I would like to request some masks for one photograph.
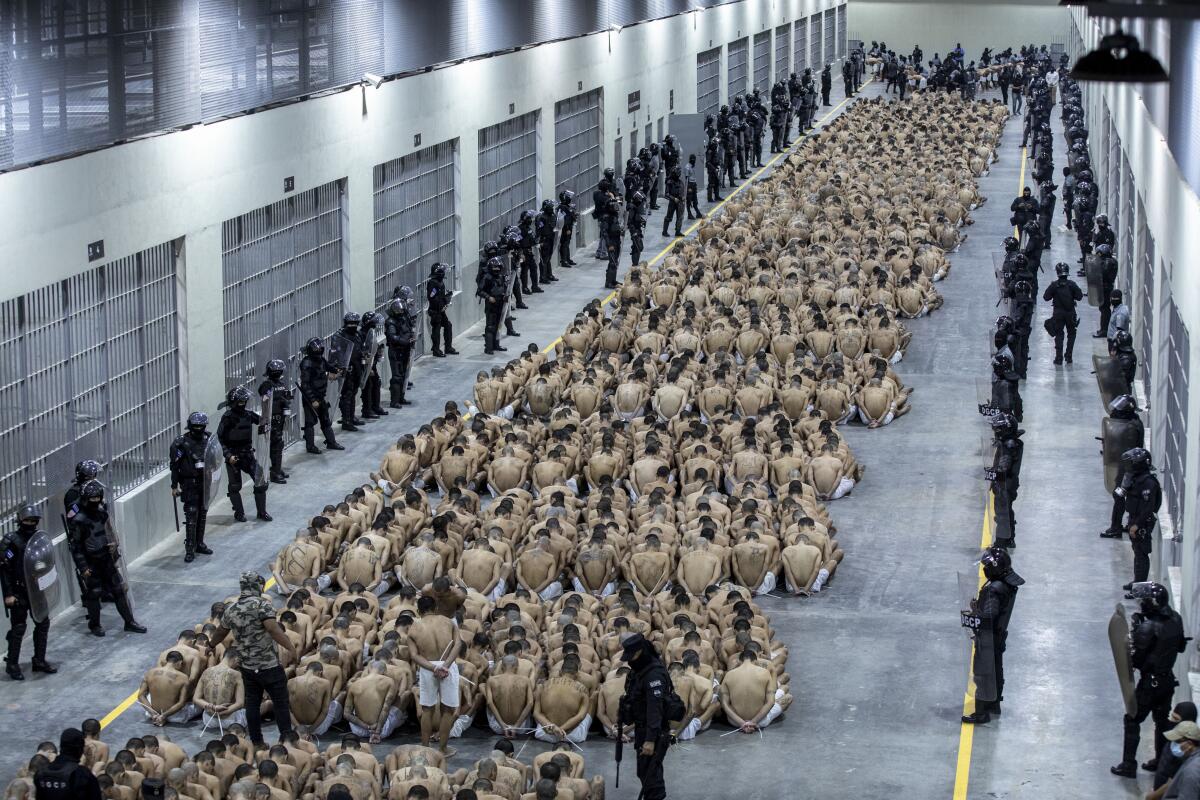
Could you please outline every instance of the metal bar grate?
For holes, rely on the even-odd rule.
[[[479,152],[479,241],[497,240],[504,226],[517,223],[520,211],[537,209],[539,187],[537,177],[538,155],[538,127],[541,111],[534,111],[480,130],[478,134]]]
[[[587,207],[599,180],[601,158],[603,90],[597,89],[555,103],[555,196],[565,190],[573,191],[581,207]]]
[[[744,37],[728,44],[727,83],[727,98],[730,103],[736,95],[747,93],[749,77],[749,37]]]
[[[719,81],[721,48],[717,47],[697,54],[697,113],[715,115],[718,111],[720,103],[720,88]]]

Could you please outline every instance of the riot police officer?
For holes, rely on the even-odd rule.
[[[661,151],[663,167],[668,171],[674,167],[679,166],[682,156],[676,137],[669,133],[665,136]]]
[[[735,159],[736,137],[734,132],[729,125],[719,130],[722,155],[721,185],[733,188],[736,179],[735,166]]]
[[[250,476],[254,482],[253,494],[255,501],[257,519],[270,522],[273,518],[266,511],[266,496],[268,485],[262,478],[262,467],[257,463],[253,447],[255,431],[262,424],[261,415],[247,408],[251,393],[243,387],[236,387],[228,393],[226,404],[227,408],[218,426],[217,437],[223,449],[228,481],[227,492],[234,511],[234,519],[238,522],[246,521],[241,495],[242,477],[243,472]]]
[[[640,634],[635,633],[623,642],[622,660],[631,667],[626,679],[625,692],[620,702],[621,723],[634,725],[634,745],[637,758],[637,774],[642,786],[640,796],[646,800],[662,800],[667,796],[663,775],[663,761],[671,742],[668,702],[673,692],[671,679],[654,646]]]
[[[500,257],[507,255],[507,263],[506,274],[512,278],[512,294],[516,309],[521,310],[530,308],[523,301],[521,276],[522,254],[522,234],[518,225],[509,225],[503,231],[496,249],[491,249],[485,242],[483,257],[483,264],[489,258],[496,256]],[[477,273],[477,280],[481,282],[483,276]]]
[[[560,230],[558,251],[559,255],[559,264],[561,268],[571,268],[577,265],[571,257],[571,244],[574,233],[574,228],[578,218],[578,211],[574,198],[574,191],[564,190],[559,193],[558,211],[562,216],[562,225]]]
[[[1136,777],[1137,769],[1136,752],[1140,737],[1140,725],[1151,715],[1155,726],[1155,753],[1161,752],[1166,740],[1164,735],[1169,726],[1168,718],[1177,681],[1172,670],[1178,654],[1184,651],[1187,642],[1180,615],[1170,607],[1167,589],[1159,583],[1139,582],[1133,585],[1129,596],[1139,602],[1140,612],[1132,615],[1130,629],[1130,663],[1139,672],[1135,689],[1136,709],[1133,715],[1126,713],[1123,719],[1123,760],[1109,770],[1114,774],[1130,778]]]
[[[10,621],[7,637],[6,674],[13,680],[25,680],[19,664],[22,641],[35,602],[30,593],[40,591],[38,586],[28,586],[25,560],[27,546],[38,531],[41,515],[32,505],[25,505],[18,510],[16,531],[6,533],[0,541],[0,593],[3,597],[4,610]],[[34,652],[31,668],[33,672],[56,673],[57,669],[45,659],[50,621],[47,612],[40,621],[35,619],[33,636]]]
[[[315,445],[315,427],[320,424],[326,446],[329,450],[344,450],[345,448],[337,442],[329,412],[330,406],[327,399],[328,379],[337,375],[339,368],[324,357],[325,346],[321,339],[315,337],[308,340],[299,369],[301,396],[304,414],[303,430],[307,453],[320,455],[322,451]]]
[[[685,205],[685,189],[680,171],[677,166],[671,172],[667,179],[666,186],[666,195],[668,202],[668,208],[664,219],[662,235],[666,237],[673,218],[675,224],[674,237],[680,237]]]
[[[641,190],[643,184],[641,172],[642,167],[640,159],[631,156],[626,163],[623,177],[624,193],[624,201],[628,206],[634,192]]]
[[[186,432],[175,438],[170,446],[169,461],[172,494],[182,499],[185,521],[185,562],[193,562],[195,554],[210,555],[214,552],[204,543],[207,509],[212,497],[206,496],[206,471],[209,467],[206,456],[212,434],[206,431],[209,420],[207,414],[194,411],[187,419]]]
[[[607,260],[608,256],[607,245],[603,239],[606,226],[604,218],[607,212],[609,205],[608,201],[610,197],[615,197],[619,194],[614,167],[608,167],[603,170],[602,176],[593,194],[593,216],[598,226],[599,234],[596,251],[593,256],[599,260]]]
[[[706,200],[711,203],[724,200],[719,194],[721,160],[718,140],[714,137],[708,140],[705,153],[706,183]]]
[[[962,723],[983,724],[989,722],[992,714],[999,714],[1004,685],[1003,657],[1011,615],[1019,588],[1025,581],[1012,569],[1010,555],[1001,547],[992,547],[980,559],[985,578],[972,607],[980,624],[975,630],[975,652],[973,670],[976,684],[975,709],[973,713],[962,717]]]
[[[994,538],[996,546],[1011,549],[1015,548],[1015,515],[1013,507],[1018,494],[1020,473],[1023,454],[1023,443],[1020,438],[1023,432],[1018,428],[1016,419],[1010,414],[1001,412],[992,416],[989,421],[993,431],[995,453],[989,474],[995,506],[995,531]]]
[[[760,168],[764,166],[761,159],[762,151],[762,140],[767,120],[765,110],[760,104],[756,96],[748,108],[748,121],[750,132],[751,153],[753,157],[752,166]]]
[[[1106,338],[1113,307],[1109,300],[1114,289],[1119,269],[1118,263],[1113,254],[1112,244],[1102,243],[1095,246],[1095,258],[1099,258],[1102,288],[1100,311],[1100,324],[1098,330],[1093,334],[1093,338]]]
[[[648,189],[647,193],[650,210],[655,210],[659,209],[658,200],[660,188],[662,169],[662,160],[658,143],[651,143],[649,147],[649,154],[648,167],[646,174]]]
[[[539,249],[540,267],[540,281],[545,282],[555,282],[559,279],[552,274],[552,260],[556,235],[557,213],[554,201],[547,199],[542,202],[541,212],[537,217],[535,223],[535,231]]]
[[[86,609],[89,629],[93,636],[103,637],[105,632],[100,622],[101,596],[106,593],[112,596],[127,632],[145,633],[147,629],[136,621],[129,603],[126,585],[118,567],[120,557],[119,546],[109,526],[109,514],[104,502],[104,487],[95,480],[81,488],[79,500],[68,513],[68,544],[81,584],[83,603]]]
[[[479,293],[485,304],[485,353],[491,355],[497,350],[505,353],[507,349],[500,345],[498,337],[499,326],[504,309],[508,289],[501,258],[491,257],[485,265],[485,276],[480,286]]]
[[[770,150],[772,154],[783,152],[783,141],[784,125],[787,115],[787,111],[783,103],[779,99],[775,99],[772,104],[770,120],[770,124],[772,135]]]
[[[636,191],[633,195],[626,211],[626,227],[630,237],[631,249],[631,264],[634,268],[639,264],[643,250],[646,206],[646,199],[642,192]]]
[[[259,386],[257,392],[262,401],[264,410],[268,410],[270,415],[269,446],[270,469],[269,476],[273,483],[286,484],[288,476],[282,465],[284,442],[284,423],[292,402],[292,392],[282,380],[286,366],[285,361],[273,358],[266,366],[264,375],[265,379]]]
[[[427,310],[431,333],[431,354],[436,357],[443,357],[447,355],[457,355],[458,351],[453,348],[452,343],[453,335],[451,323],[446,312],[451,302],[451,291],[445,286],[446,264],[436,263],[432,267],[426,288],[427,302]],[[536,285],[536,270],[534,274]]]
[[[1126,529],[1129,533],[1133,557],[1134,578],[1132,582],[1123,585],[1123,590],[1130,591],[1133,585],[1146,580],[1149,573],[1154,531],[1157,521],[1157,511],[1161,508],[1162,496],[1160,483],[1154,473],[1150,453],[1144,448],[1133,448],[1122,455],[1124,473],[1119,490],[1124,498],[1127,517]]]
[[[1137,363],[1137,356],[1133,349],[1133,342],[1132,337],[1128,331],[1118,329],[1110,343],[1110,348],[1113,355],[1120,364],[1123,376],[1127,384],[1132,386],[1136,373]]]
[[[357,312],[347,312],[343,317],[343,326],[338,333],[346,342],[345,346],[349,351],[340,388],[338,401],[340,416],[339,422],[343,430],[352,432],[357,430],[365,421],[355,416],[356,399],[364,376],[364,345],[362,333],[359,329],[361,317]]]
[[[1019,376],[1015,371],[1011,355],[999,351],[992,359],[991,406],[1000,411],[1012,414],[1019,423],[1023,418],[1022,400],[1019,390]]]
[[[822,104],[824,106],[831,106],[830,95],[832,85],[831,64],[827,63],[824,67],[820,76]]]
[[[75,469],[75,480],[65,493],[63,501],[64,511],[64,523],[66,512],[78,501],[80,491],[85,484],[96,479],[102,468],[100,463],[92,459],[84,459],[77,463]]]
[[[410,287],[404,286],[398,289],[395,296],[388,304],[384,330],[389,362],[390,377],[389,381],[390,407],[398,408],[412,403],[405,398],[412,351],[416,338],[417,316],[413,308],[413,294]]]
[[[1123,520],[1126,508],[1125,491],[1123,487],[1127,464],[1124,454],[1144,447],[1144,425],[1139,417],[1136,400],[1132,395],[1125,394],[1115,397],[1108,405],[1108,416],[1114,423],[1106,428],[1105,435],[1117,437],[1116,441],[1127,444],[1118,463],[1114,483],[1115,488],[1112,493],[1113,503],[1109,527],[1100,534],[1101,538],[1120,538],[1124,532]]]
[[[378,326],[383,316],[375,311],[367,311],[362,316],[362,330],[364,377],[362,382],[361,399],[362,416],[366,419],[373,419],[389,415],[382,407],[381,402],[382,381],[378,368],[383,356],[382,342],[377,350],[375,346]]]
[[[620,252],[624,231],[622,226],[619,201],[615,197],[608,200],[608,209],[603,220],[604,241],[607,249],[608,261],[604,289],[617,289],[620,285],[617,280]]]
[[[1072,356],[1079,320],[1075,310],[1076,304],[1084,297],[1081,289],[1069,276],[1070,269],[1068,265],[1060,262],[1056,266],[1057,280],[1048,286],[1043,295],[1043,300],[1052,302],[1052,316],[1044,322],[1045,330],[1055,341],[1055,353],[1054,364],[1072,363]],[[1066,345],[1064,350],[1064,332],[1066,336]]]
[[[539,284],[539,271],[534,256],[534,251],[537,245],[537,235],[534,227],[537,215],[535,211],[528,209],[520,213],[517,229],[520,235],[519,250],[520,275],[522,286],[522,291],[529,294],[544,293]]]

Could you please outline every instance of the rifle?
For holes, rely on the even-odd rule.
[[[620,767],[623,756],[623,740],[624,718],[624,702],[619,703],[616,734],[615,753],[616,770],[615,771],[615,788],[619,788],[620,771]]]

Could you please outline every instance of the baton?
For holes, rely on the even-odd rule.
[[[172,491],[173,506],[175,521],[176,530],[177,534],[180,530],[179,517],[178,501],[178,497]]]

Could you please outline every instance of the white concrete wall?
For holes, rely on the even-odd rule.
[[[957,43],[961,43],[969,59],[976,59],[986,46],[997,52],[1011,46],[1014,50],[1025,44],[1048,44],[1065,41],[1070,25],[1069,10],[1056,5],[1055,0],[1046,0],[1042,3],[940,2],[898,2],[894,0],[851,0],[848,4],[848,29],[851,39],[861,39],[869,46],[870,41],[883,41],[898,54],[909,54],[919,43],[928,61],[936,53],[943,55]]]
[[[1189,433],[1185,461],[1185,516],[1180,520],[1177,510],[1163,506],[1163,533],[1182,536],[1180,544],[1162,540],[1155,547],[1155,579],[1166,583],[1170,567],[1179,566],[1177,605],[1183,615],[1189,636],[1196,636],[1200,624],[1200,539],[1196,534],[1200,518],[1200,347],[1200,274],[1196,269],[1196,253],[1200,252],[1200,199],[1183,177],[1159,126],[1166,123],[1165,104],[1159,109],[1157,95],[1166,92],[1161,86],[1150,89],[1129,84],[1092,84],[1085,85],[1085,111],[1092,138],[1099,136],[1105,112],[1111,115],[1138,199],[1143,203],[1148,232],[1155,245],[1156,267],[1153,291],[1154,322],[1151,340],[1154,345],[1150,384],[1142,387],[1149,406],[1149,447],[1159,465],[1163,464],[1167,369],[1166,351],[1167,309],[1173,300],[1189,333],[1190,353],[1186,355],[1191,383],[1186,412]],[[1139,23],[1133,31],[1168,68],[1166,21]],[[1133,296],[1129,302],[1134,314],[1134,331],[1140,348],[1142,295],[1141,264],[1127,265],[1122,257],[1122,269],[1130,268]],[[1101,20],[1091,19],[1083,9],[1072,11],[1073,23],[1082,36],[1086,50],[1099,42]],[[1184,669],[1200,669],[1200,659],[1193,645],[1177,665]],[[1110,199],[1115,188],[1101,183],[1101,198]],[[1128,215],[1122,207],[1122,225]],[[1138,252],[1135,229],[1134,251]]]
[[[381,88],[354,89],[300,103],[110,148],[51,164],[0,175],[0,299],[10,298],[88,269],[86,244],[103,238],[108,259],[120,258],[165,241],[182,240],[180,274],[182,416],[188,409],[214,411],[223,394],[223,370],[221,222],[283,198],[284,177],[294,176],[297,191],[346,180],[348,305],[360,311],[373,304],[373,166],[413,152],[413,134],[421,134],[424,147],[458,137],[460,144],[460,242],[463,286],[472,287],[478,248],[478,130],[508,118],[510,102],[516,115],[541,109],[540,196],[554,197],[554,102],[598,87],[605,91],[601,167],[610,165],[615,137],[668,115],[668,93],[673,90],[677,112],[695,111],[697,53],[838,5],[840,0],[746,0],[684,15],[466,63],[383,84]],[[127,533],[131,555],[136,556],[167,535],[170,506],[128,498],[137,510],[124,517],[147,530]],[[479,319],[478,305],[468,291],[456,301],[456,331]],[[641,108],[634,116],[627,113],[627,93],[641,90]],[[723,63],[720,84],[724,103],[727,77]],[[143,491],[159,492],[158,480]]]

